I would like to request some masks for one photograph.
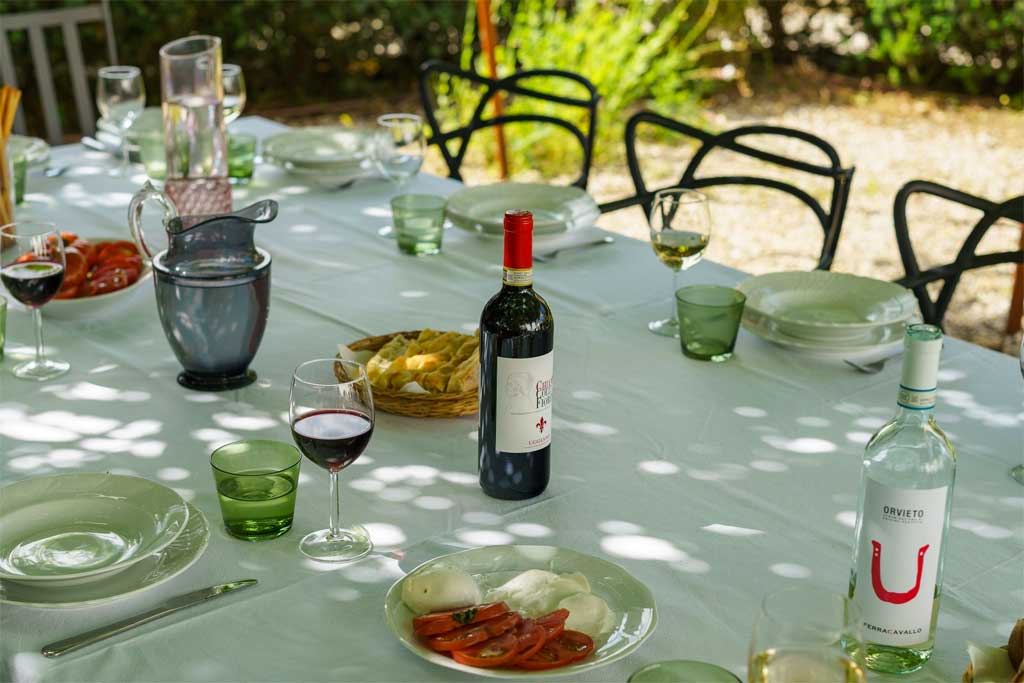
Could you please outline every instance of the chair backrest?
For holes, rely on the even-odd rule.
[[[634,115],[628,120],[625,132],[625,141],[628,166],[637,193],[633,196],[600,205],[603,213],[639,204],[649,219],[654,196],[659,189],[649,189],[643,178],[639,163],[636,141],[638,127],[642,124],[663,128],[700,141],[700,145],[675,186],[691,189],[699,189],[713,186],[732,185],[758,186],[781,191],[794,197],[810,207],[825,234],[817,265],[817,269],[829,269],[833,261],[847,204],[854,167],[844,168],[834,148],[821,138],[799,130],[776,126],[760,125],[746,126],[716,134],[711,133],[649,111],[643,111]],[[833,180],[831,198],[827,209],[806,191],[775,179],[748,175],[697,177],[698,168],[703,160],[715,149],[724,149],[765,162]],[[809,143],[822,151],[829,161],[827,166],[810,163],[753,147],[741,141],[741,137],[754,135],[793,138]]]
[[[431,137],[427,143],[438,145],[449,171],[449,177],[462,180],[460,171],[470,140],[474,133],[485,128],[511,123],[530,122],[550,124],[568,131],[580,144],[582,151],[582,166],[580,175],[571,185],[586,188],[591,166],[599,96],[595,87],[589,80],[572,72],[557,70],[528,70],[500,79],[494,79],[432,59],[421,66],[419,78],[419,89],[422,105],[431,130]],[[444,74],[469,81],[483,87],[483,91],[468,123],[446,132],[441,130],[436,111],[436,98],[432,90],[431,77],[436,74]],[[543,114],[515,113],[485,118],[489,103],[499,95],[505,98],[517,96],[584,109],[587,114],[586,132],[570,121]],[[590,96],[585,98],[569,97],[541,91],[521,84],[524,80],[540,77],[562,79],[582,85]],[[450,140],[459,140],[454,153],[447,147]]]
[[[50,61],[46,45],[45,28],[60,27],[68,60],[73,93],[80,129],[85,134],[93,134],[95,125],[93,95],[88,83],[78,30],[80,23],[104,22],[109,61],[112,65],[117,63],[116,47],[108,0],[102,0],[101,4],[73,8],[0,15],[0,79],[14,87],[18,87],[16,72],[7,33],[18,31],[27,31],[31,57],[33,63],[36,85],[41,101],[47,136],[50,143],[59,144],[63,142],[63,133]],[[19,110],[15,123],[15,131],[24,134],[26,130],[23,115]]]
[[[1003,263],[1024,263],[1024,250],[982,254],[977,254],[976,249],[989,228],[1002,217],[1024,223],[1024,194],[1000,203],[990,201],[934,182],[915,180],[907,183],[897,193],[893,208],[895,232],[905,273],[897,282],[913,290],[918,300],[924,321],[941,327],[946,312],[962,274],[966,271]],[[914,252],[909,233],[906,209],[909,197],[916,193],[930,195],[982,211],[982,216],[972,229],[952,263],[921,270]],[[929,295],[927,284],[941,280],[943,284],[934,301]]]

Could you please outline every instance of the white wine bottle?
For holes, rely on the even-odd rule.
[[[937,371],[942,344],[942,331],[933,325],[917,324],[907,328],[897,414],[870,439],[864,454],[849,595],[860,609],[865,650],[862,657],[869,668],[886,673],[909,673],[922,667],[932,655],[941,588],[944,545],[949,523],[956,464],[953,446],[934,420]]]

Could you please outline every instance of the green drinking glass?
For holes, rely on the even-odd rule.
[[[728,360],[732,355],[746,299],[744,294],[734,289],[715,285],[694,285],[681,288],[676,292],[676,300],[682,350],[687,357],[718,362]]]
[[[300,451],[291,444],[270,440],[243,440],[225,445],[215,450],[211,456],[211,463],[225,526],[230,535],[244,540],[255,541],[271,539],[285,534],[292,527],[301,457]]]
[[[12,161],[14,185],[14,201],[16,205],[20,205],[24,203],[24,199],[26,188],[27,166],[27,158],[23,155],[19,155],[14,157]]]
[[[436,254],[440,252],[444,228],[444,218],[446,201],[443,197],[419,194],[407,194],[394,197],[391,201],[396,238],[399,250],[404,253],[418,256]]]
[[[228,136],[228,161],[229,179],[232,184],[247,184],[252,178],[254,171],[257,144],[258,140],[254,135],[234,133]]]
[[[4,356],[4,351],[6,331],[6,323],[8,303],[6,298],[0,295],[0,360],[2,360]]]
[[[164,180],[166,175],[166,151],[162,130],[156,130],[139,135],[137,139],[139,150],[140,159],[147,175],[150,179],[160,181]]]

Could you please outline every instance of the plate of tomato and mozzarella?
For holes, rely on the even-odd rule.
[[[439,557],[424,563],[395,583],[387,594],[385,608],[387,624],[400,643],[421,658],[444,667],[486,677],[545,679],[576,674],[605,666],[634,652],[653,632],[659,616],[651,591],[623,568],[607,560],[568,549],[549,546],[507,545],[471,549]],[[603,618],[590,619],[581,614],[588,602],[597,603]],[[566,606],[580,611],[574,617]],[[534,585],[538,595],[527,594]],[[431,605],[432,594],[440,600]],[[432,583],[431,576],[443,579]]]
[[[73,233],[65,232],[61,234],[65,249],[65,276],[61,288],[55,297],[43,307],[43,313],[49,317],[61,319],[93,319],[106,317],[134,298],[141,290],[148,290],[144,282],[151,277],[151,269],[139,253],[134,243],[130,241],[111,239],[84,239]]]

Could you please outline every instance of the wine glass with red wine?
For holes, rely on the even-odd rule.
[[[359,363],[331,358],[306,361],[294,370],[290,394],[289,417],[294,441],[305,456],[319,466],[328,470],[330,476],[331,506],[329,528],[310,533],[301,540],[300,549],[307,557],[326,562],[347,562],[363,557],[371,551],[372,545],[367,530],[359,524],[342,529],[340,518],[340,502],[339,473],[357,459],[367,447],[373,431],[374,413],[371,389],[364,366]]]
[[[65,247],[59,231],[54,224],[46,223],[19,222],[3,226],[0,230],[0,280],[12,296],[33,311],[36,343],[35,359],[15,365],[11,371],[18,378],[36,381],[45,381],[66,373],[71,365],[65,361],[46,359],[43,352],[42,321],[40,308],[57,294],[65,278]]]

